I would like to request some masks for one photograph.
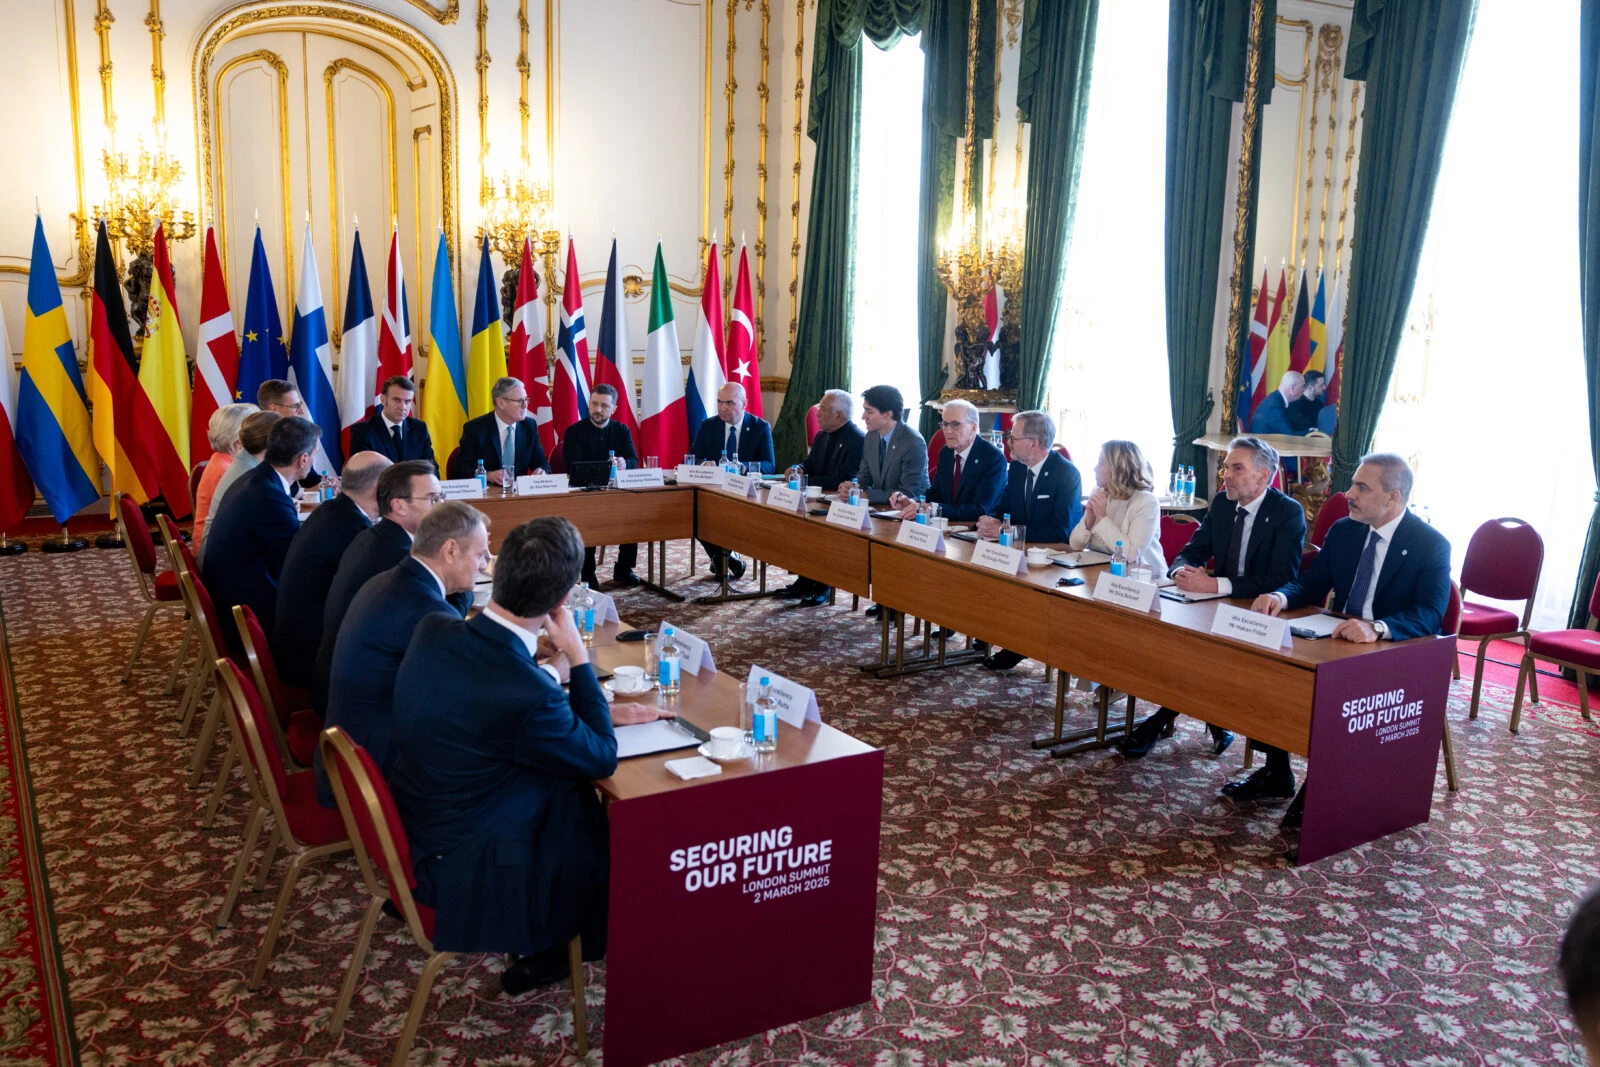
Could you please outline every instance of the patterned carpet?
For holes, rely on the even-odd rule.
[[[623,614],[640,623],[667,616],[711,640],[723,670],[778,664],[818,691],[826,720],[888,751],[874,1000],[863,1006],[677,1060],[726,1067],[748,1064],[1003,1067],[1279,1064],[1450,1067],[1583,1063],[1551,967],[1569,906],[1597,877],[1597,741],[1544,715],[1508,735],[1509,689],[1488,685],[1481,719],[1466,723],[1467,683],[1457,683],[1452,716],[1464,791],[1448,796],[1441,772],[1433,824],[1298,871],[1287,863],[1276,807],[1235,811],[1215,795],[1240,764],[1237,751],[1212,759],[1199,724],[1184,718],[1176,738],[1136,765],[1104,752],[1053,762],[1025,746],[1047,723],[1051,692],[1035,664],[998,676],[971,667],[877,683],[848,667],[877,653],[876,625],[841,606],[805,611],[769,599],[725,606],[669,606],[646,592],[619,595]],[[186,743],[174,735],[175,698],[160,695],[178,624],[159,624],[151,651],[126,688],[116,681],[141,612],[122,552],[0,559],[0,586],[76,1028],[84,1064],[386,1064],[422,959],[398,924],[385,920],[344,1034],[334,1041],[323,1030],[365,900],[352,863],[322,863],[304,877],[266,988],[251,996],[243,988],[272,894],[248,894],[229,930],[211,927],[239,841],[242,782],[211,832],[194,823],[203,798],[183,788]],[[468,958],[447,969],[423,1022],[412,1063],[496,1065],[573,1063],[569,998],[558,988],[512,1001],[498,996],[498,959]],[[604,1062],[604,965],[590,968],[592,1063]],[[687,571],[679,544],[672,573]]]

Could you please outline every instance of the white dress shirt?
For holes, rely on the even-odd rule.
[[[393,421],[388,418],[386,414],[380,414],[390,433],[391,438],[395,429],[401,427],[402,423]]]
[[[448,593],[444,581],[425,561],[415,556],[411,556],[415,561],[424,568],[437,584],[442,598],[448,598]]]
[[[275,467],[275,471],[282,485],[287,496],[292,500],[296,500],[298,485],[293,479],[287,478]]]
[[[1254,501],[1241,506],[1246,516],[1239,554],[1239,566],[1247,558],[1249,542],[1255,520],[1266,494],[1264,490]],[[1218,592],[1225,597],[1231,595],[1232,587],[1231,576],[1217,575]],[[1236,516],[1234,521],[1238,521]]]
[[[538,633],[531,632],[519,625],[503,614],[503,610],[491,600],[481,613],[487,618],[505,628],[517,636],[527,650],[531,658],[560,685],[561,681],[558,670],[551,664],[538,662]]]

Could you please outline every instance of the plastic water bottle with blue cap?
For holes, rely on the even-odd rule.
[[[576,587],[571,598],[571,605],[576,625],[585,644],[593,644],[595,632],[595,598],[586,582],[580,582]]]
[[[487,473],[484,461],[480,458],[477,463],[474,473],[474,475],[479,485],[480,490],[487,493]]]
[[[774,752],[777,747],[778,721],[776,703],[772,698],[770,678],[763,676],[760,680],[758,694],[754,702],[752,721],[753,743],[757,752],[766,753]]]
[[[658,665],[658,683],[660,692],[664,695],[670,696],[678,694],[681,688],[681,650],[674,636],[674,629],[669,625],[663,625],[657,651]]]
[[[1125,553],[1123,540],[1116,540],[1110,562],[1110,573],[1115,576],[1124,577],[1128,575],[1128,559]]]

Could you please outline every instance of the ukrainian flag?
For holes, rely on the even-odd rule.
[[[65,523],[73,514],[99,499],[98,475],[101,463],[94,447],[86,396],[41,220],[37,214],[27,295],[22,365],[19,387],[17,444],[34,482],[58,523]]]
[[[466,417],[466,380],[463,368],[461,338],[451,282],[449,256],[445,236],[441,233],[438,242],[429,309],[429,358],[423,390],[422,415],[431,436],[447,454],[453,448],[450,442],[459,442]]]
[[[492,391],[495,381],[507,375],[507,363],[497,288],[491,263],[489,246],[485,235],[482,245],[468,363],[468,415],[474,417],[494,411]]]

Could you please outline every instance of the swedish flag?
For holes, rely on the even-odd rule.
[[[94,447],[86,395],[41,220],[37,215],[26,304],[22,366],[19,386],[17,445],[36,485],[58,523],[65,523],[73,514],[99,498],[98,478],[100,461]]]

